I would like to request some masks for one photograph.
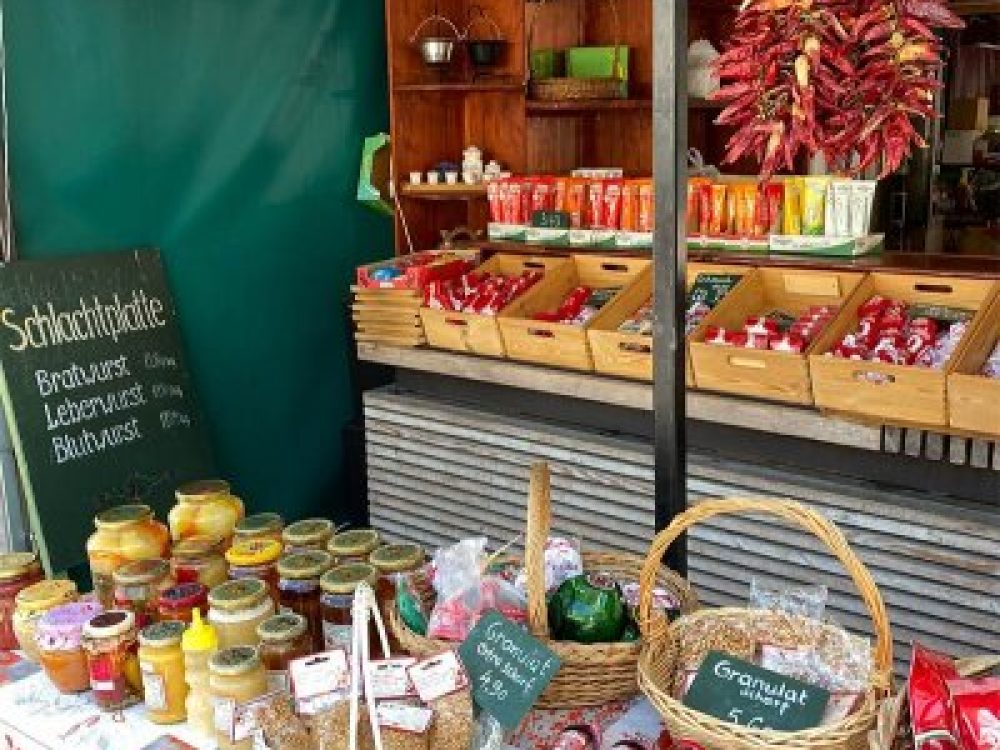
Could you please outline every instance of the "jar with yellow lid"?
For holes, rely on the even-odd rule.
[[[283,531],[283,541],[287,552],[292,553],[313,550],[325,551],[328,543],[334,533],[334,524],[328,519],[306,519],[289,524]]]
[[[402,578],[406,579],[411,591],[420,590],[421,586],[415,584],[417,578],[422,577],[426,556],[423,548],[415,544],[396,544],[381,547],[370,555],[369,561],[377,570],[379,577],[376,588],[376,597],[383,620],[388,621],[389,614],[396,600],[397,582]]]
[[[365,563],[354,563],[334,568],[323,575],[320,582],[322,591],[320,600],[324,646],[324,650],[343,649],[350,653],[353,640],[353,625],[352,610],[355,590],[360,583],[365,582],[375,588],[377,584],[378,574],[374,567]],[[383,657],[381,645],[373,618],[369,623],[369,641],[371,657],[376,660]]]
[[[82,644],[86,654],[91,687],[97,705],[105,711],[118,711],[140,702],[142,698],[142,681],[138,663],[138,644],[134,613],[126,610],[112,610],[95,616],[83,627]]]
[[[304,617],[294,612],[270,617],[258,626],[258,635],[260,639],[259,655],[267,671],[269,691],[281,690],[286,692],[290,689],[289,666],[292,661],[314,653],[308,623]]]
[[[46,612],[58,606],[76,601],[78,597],[77,585],[71,580],[49,580],[36,583],[21,590],[15,597],[15,609],[13,617],[13,629],[18,645],[28,659],[36,662],[40,660],[36,637],[38,622]]]
[[[136,626],[139,630],[157,619],[160,594],[174,585],[169,563],[161,558],[128,563],[118,568],[114,573],[115,593],[115,608],[133,611],[136,621]]]
[[[171,510],[168,516],[168,520],[172,537],[175,542],[195,536],[209,536],[224,539],[227,547],[232,539],[237,522],[244,517],[244,506],[242,500],[231,493],[229,483],[222,480],[201,480],[183,484],[174,492],[177,503]]]
[[[306,618],[313,646],[316,651],[322,650],[323,644],[322,618],[320,608],[320,579],[332,566],[333,558],[328,552],[313,550],[286,555],[278,562],[280,605],[281,612],[295,612]]]
[[[112,607],[114,596],[113,572],[125,563],[141,560],[166,558],[169,554],[170,537],[167,527],[155,519],[151,507],[140,504],[132,504],[112,508],[97,515],[95,519],[96,532],[88,539],[86,546],[95,592],[104,607]]]
[[[44,576],[36,555],[32,553],[9,553],[0,555],[0,650],[15,650],[18,646],[13,622],[16,605],[15,601],[18,594],[24,589],[43,580]]]
[[[266,512],[247,516],[238,522],[235,529],[235,540],[260,539],[271,539],[282,544],[282,534],[284,527],[284,520],[279,514]]]
[[[356,529],[338,533],[333,536],[328,545],[327,550],[334,556],[336,565],[345,565],[353,563],[367,563],[369,555],[382,545],[381,537],[378,531],[371,529]]]
[[[192,583],[200,583],[210,588],[228,580],[228,567],[224,555],[226,540],[220,537],[202,536],[195,536],[180,541],[174,544],[171,553],[171,568],[174,578],[179,584]]]
[[[259,624],[275,613],[275,605],[269,595],[266,584],[258,579],[239,579],[218,585],[210,591],[208,621],[216,630],[219,648],[224,649],[239,646],[257,646],[260,641],[256,631]]]
[[[138,656],[148,720],[158,724],[169,724],[183,722],[186,718],[185,704],[189,688],[185,680],[185,663],[181,642],[186,625],[179,621],[169,621],[149,625],[140,632]]]
[[[229,577],[234,580],[245,578],[257,578],[266,582],[272,599],[277,603],[279,598],[277,563],[283,552],[283,547],[281,543],[272,539],[254,539],[236,540],[233,545],[226,553],[226,559],[229,565]]]
[[[266,671],[259,657],[258,651],[255,647],[240,646],[217,651],[209,661],[209,683],[213,706],[217,745],[220,750],[251,750],[254,745],[250,722],[240,721],[239,717],[245,715],[244,707],[249,702],[266,694],[268,688]]]

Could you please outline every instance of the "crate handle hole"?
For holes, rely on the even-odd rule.
[[[555,334],[550,330],[546,329],[532,328],[528,328],[528,334],[534,336],[546,338],[552,338]]]
[[[877,385],[885,385],[895,383],[896,377],[891,374],[874,371],[856,370],[853,374],[853,378],[857,381]]]
[[[728,358],[728,362],[731,366],[752,369],[766,369],[766,362],[762,360],[752,358],[736,356],[732,356]]]
[[[529,269],[534,269],[545,270],[545,264],[539,261],[524,261],[522,264],[523,267]]]
[[[952,286],[947,284],[937,284],[919,283],[914,285],[914,289],[919,292],[949,294],[954,291]]]
[[[611,263],[607,262],[601,264],[601,269],[609,272],[622,273],[626,273],[629,271],[629,267],[625,264]]]
[[[652,354],[652,346],[645,344],[624,342],[620,342],[619,347],[620,351],[629,353]]]
[[[450,325],[461,327],[468,327],[468,321],[458,318],[445,318],[445,322]]]

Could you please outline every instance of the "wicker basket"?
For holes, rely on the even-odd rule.
[[[869,733],[869,750],[914,750],[914,745],[909,728],[908,686],[905,682],[902,689],[896,694],[884,701],[879,709],[876,728]],[[972,677],[988,673],[1000,666],[1000,656],[983,656],[959,659],[956,661],[957,671],[964,677]]]
[[[881,596],[869,572],[851,550],[842,533],[828,520],[802,505],[789,501],[754,499],[730,499],[704,502],[677,516],[671,524],[655,538],[642,572],[641,585],[640,624],[646,639],[639,663],[639,681],[642,691],[663,716],[673,736],[693,740],[709,750],[761,750],[766,747],[781,750],[868,750],[868,732],[874,728],[879,704],[890,692],[892,681],[892,641],[886,610]],[[673,697],[672,689],[679,648],[687,629],[706,624],[724,626],[729,619],[759,626],[763,612],[736,608],[702,610],[669,624],[660,616],[650,617],[653,580],[663,555],[672,542],[696,523],[721,515],[741,513],[770,514],[799,525],[815,534],[835,555],[845,567],[859,590],[873,620],[876,637],[871,683],[863,706],[838,723],[806,730],[789,732],[753,729],[726,722],[687,707]],[[834,626],[821,624],[813,627],[829,628]]]
[[[616,0],[609,0],[614,22],[614,54],[612,66],[613,76],[604,78],[581,78],[557,77],[542,79],[529,78],[528,85],[529,96],[533,99],[541,101],[571,101],[624,98],[625,94],[624,79],[620,74],[620,22]],[[541,8],[549,0],[539,0],[534,7],[529,25],[527,48],[529,59],[527,66],[530,75],[531,68],[530,57],[536,22]]]

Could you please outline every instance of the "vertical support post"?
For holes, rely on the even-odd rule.
[[[656,226],[654,241],[654,299],[656,314],[654,338],[655,482],[655,518],[657,529],[664,527],[687,506],[686,476],[685,326],[686,277],[687,78],[687,46],[688,0],[653,0],[654,71],[653,122]],[[678,572],[687,573],[686,541],[681,539],[670,548],[667,563]]]

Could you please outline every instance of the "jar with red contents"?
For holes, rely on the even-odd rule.
[[[138,661],[138,643],[135,614],[126,610],[112,610],[93,617],[84,627],[82,641],[86,653],[91,686],[96,702],[101,709],[108,711],[118,711],[142,701],[141,673]]]
[[[171,566],[172,574],[177,583],[199,582],[210,589],[228,580],[228,568],[224,555],[225,539],[220,537],[202,536],[194,536],[175,543],[171,552]]]
[[[158,613],[158,601],[161,593],[175,584],[171,575],[169,563],[161,559],[151,559],[129,563],[117,569],[114,573],[115,592],[114,599],[116,608],[132,611],[135,615],[137,628],[141,629],[155,621]]]
[[[0,555],[0,650],[13,650],[18,648],[18,642],[14,630],[13,619],[16,606],[15,601],[19,591],[43,580],[44,576],[35,554],[31,553],[12,553]]]
[[[193,616],[193,610],[197,607],[202,613],[207,611],[208,588],[202,583],[189,583],[179,584],[163,591],[159,596],[158,605],[158,620],[163,621],[176,621],[191,624]]]

